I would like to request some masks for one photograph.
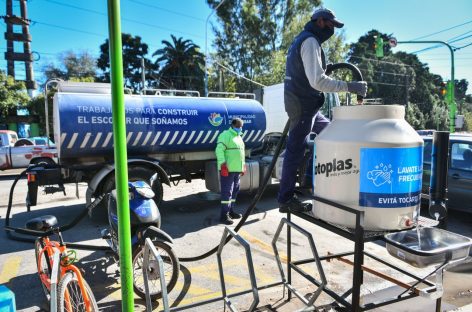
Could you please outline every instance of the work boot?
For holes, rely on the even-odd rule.
[[[229,217],[232,219],[239,219],[243,216],[241,214],[237,213],[232,210],[229,213]]]
[[[232,225],[234,223],[230,216],[230,213],[227,213],[221,217],[220,218],[220,223],[222,223],[228,225]]]
[[[279,203],[279,212],[283,213],[292,212],[310,212],[312,209],[312,204],[308,203],[304,203],[299,200],[296,196],[293,196],[288,202],[284,203]]]

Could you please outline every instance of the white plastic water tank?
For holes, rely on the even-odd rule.
[[[334,107],[333,121],[315,140],[314,186],[315,195],[332,200],[353,208],[365,211],[364,225],[367,230],[391,230],[411,227],[421,198],[422,167],[423,155],[423,140],[404,119],[405,111],[404,107],[399,105],[367,105],[363,106]],[[351,228],[355,227],[355,215],[316,201],[313,206],[313,213],[316,218]]]

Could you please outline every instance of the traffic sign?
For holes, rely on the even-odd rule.
[[[397,46],[397,39],[393,37],[391,38],[389,38],[389,43],[390,47],[394,48],[395,47]]]

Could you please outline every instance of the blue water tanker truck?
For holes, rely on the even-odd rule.
[[[275,139],[267,140],[266,129],[266,114],[261,104],[253,99],[183,96],[167,96],[157,91],[155,95],[125,95],[126,124],[129,180],[148,180],[156,173],[158,178],[152,185],[156,195],[155,200],[159,205],[163,196],[163,184],[171,185],[181,180],[190,182],[194,179],[205,179],[207,188],[212,191],[219,192],[219,176],[216,166],[215,150],[218,134],[229,128],[232,118],[239,117],[244,121],[243,139],[245,143],[248,168],[248,173],[243,178],[241,186],[243,190],[254,190],[258,187],[265,168],[270,162]],[[38,186],[59,185],[55,188],[49,188],[50,192],[62,190],[64,183],[87,182],[86,200],[89,204],[92,199],[115,188],[115,174],[110,85],[105,84],[59,82],[53,100],[53,127],[59,167],[55,168],[34,168],[27,174],[36,176],[30,180],[27,202],[30,207],[36,204]]]

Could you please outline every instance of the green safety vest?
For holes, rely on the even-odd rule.
[[[245,146],[241,135],[237,133],[234,129],[231,128],[219,134],[215,151],[217,159],[218,170],[220,170],[223,163],[226,163],[229,172],[242,172],[245,164]]]

